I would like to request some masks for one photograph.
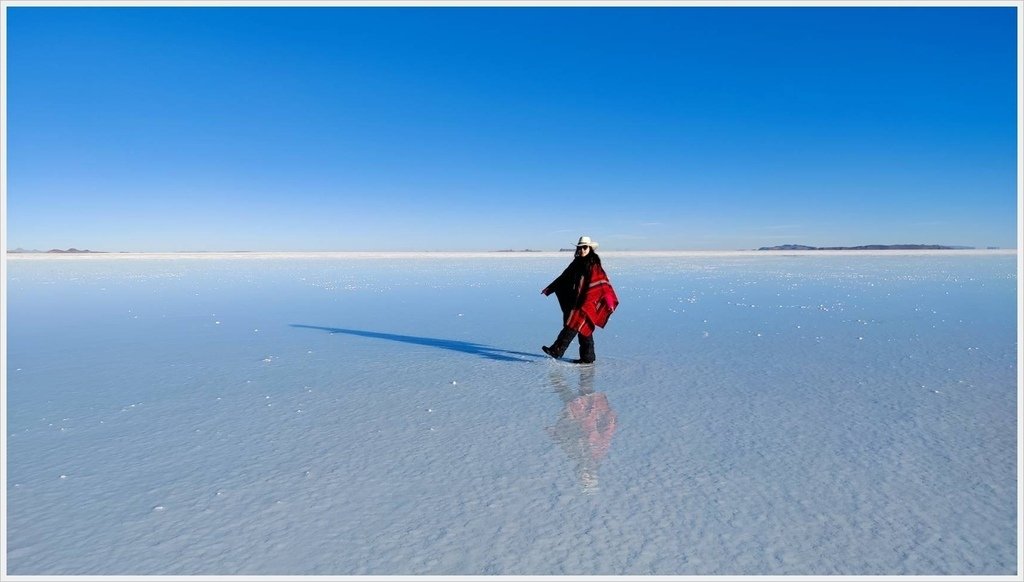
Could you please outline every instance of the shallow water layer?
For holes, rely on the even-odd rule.
[[[551,360],[539,350],[557,334],[560,314],[555,300],[539,293],[569,260],[564,256],[343,258],[17,260],[8,262],[7,447],[8,571],[18,575],[294,575],[459,574],[578,575],[786,575],[1015,574],[1016,564],[1017,423],[1016,256],[968,256],[613,256],[604,261],[622,305],[596,337],[598,363],[583,367]]]

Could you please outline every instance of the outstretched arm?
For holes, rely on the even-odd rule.
[[[547,296],[554,292],[558,288],[562,285],[562,281],[569,277],[569,270],[568,266],[556,279],[551,282],[548,286],[541,290],[541,293],[546,296]]]

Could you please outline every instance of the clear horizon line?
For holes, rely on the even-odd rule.
[[[436,254],[459,255],[491,255],[495,256],[565,254],[572,250],[432,250],[250,250],[176,251],[100,251],[78,252],[19,251],[7,250],[4,257],[28,257],[73,258],[154,255],[374,255],[423,255]],[[1017,253],[1017,247],[960,247],[937,249],[883,249],[844,248],[786,249],[733,248],[713,249],[620,249],[601,251],[601,254],[654,254],[658,253],[677,254],[747,253],[764,254],[794,253],[815,254],[844,253],[864,254],[871,253],[893,254],[902,253]]]
[[[111,251],[72,247],[62,249],[54,247],[48,250],[28,249],[21,247],[5,247],[6,254],[41,254],[64,255],[89,254],[157,254],[222,253],[227,254],[250,253],[448,253],[525,253],[570,252],[575,249],[568,247],[553,249],[524,248],[520,249],[446,249],[442,248],[428,249],[294,249],[210,249],[188,250],[123,250]],[[615,252],[699,252],[770,251],[789,251],[804,250],[811,251],[834,250],[1016,250],[1018,247],[1006,247],[994,245],[960,245],[933,243],[899,243],[885,244],[879,243],[848,245],[837,245],[819,246],[788,243],[781,245],[765,245],[760,247],[728,248],[633,248],[625,247],[597,249],[598,253]],[[943,249],[865,249],[870,246],[883,247],[912,246],[934,246],[947,247]],[[797,246],[810,247],[806,249],[787,249],[777,248],[784,246]]]

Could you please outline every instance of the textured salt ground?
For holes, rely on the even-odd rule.
[[[565,257],[262,260],[12,261],[8,266],[8,574],[439,574],[794,574],[1013,574],[1016,567],[1016,342],[1014,257],[605,257],[623,305],[597,339],[599,363],[589,368],[550,361],[538,349],[557,332],[558,307],[538,293],[564,266]]]

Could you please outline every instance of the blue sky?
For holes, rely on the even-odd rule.
[[[1017,247],[1017,22],[1014,8],[779,7],[743,8],[681,6],[666,8],[465,8],[239,7],[101,8],[9,7],[7,13],[7,248],[86,248],[111,251],[245,250],[431,250],[558,249],[589,233],[607,250],[736,249],[791,243],[823,246],[909,243]]]

